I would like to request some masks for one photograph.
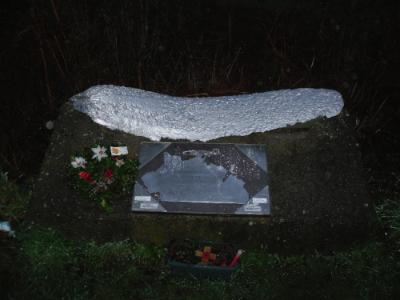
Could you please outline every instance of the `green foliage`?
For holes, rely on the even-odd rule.
[[[123,299],[138,292],[140,295],[142,285],[149,284],[156,278],[160,277],[163,269],[162,256],[162,250],[158,248],[134,244],[127,241],[116,242],[99,245],[93,242],[72,242],[64,239],[57,233],[51,230],[32,230],[20,234],[22,249],[20,257],[23,266],[19,291],[17,291],[18,297],[24,298],[28,296],[33,299]]]
[[[30,192],[24,191],[14,182],[10,181],[8,178],[7,173],[5,173],[0,170],[0,219],[2,220],[7,219],[5,220],[15,221],[23,217],[26,211],[30,196]]]
[[[382,226],[385,231],[385,235],[389,238],[392,244],[397,246],[398,250],[400,250],[400,206],[398,201],[390,200],[388,199],[376,207],[378,216]]]
[[[397,255],[381,244],[372,242],[366,246],[330,255],[302,255],[282,256],[260,251],[249,252],[244,255],[240,269],[229,282],[218,281],[170,278],[164,258],[164,249],[126,241],[97,244],[93,242],[70,242],[52,230],[33,230],[20,234],[22,249],[20,257],[21,273],[21,281],[16,297],[35,299],[125,299],[129,298],[146,299],[321,299],[371,299],[380,298],[389,299],[400,295],[400,289],[397,284],[400,279],[400,264]]]
[[[21,298],[33,292],[37,298],[41,297],[44,299],[54,299],[63,295],[81,293],[80,286],[74,283],[79,279],[78,274],[74,273],[72,269],[78,258],[76,256],[72,243],[66,241],[58,234],[52,231],[30,231],[32,232],[20,233],[19,238],[22,239],[22,249],[21,258],[23,261],[22,277],[27,277],[20,280],[25,284]]]
[[[339,253],[329,256],[318,255],[306,256],[293,256],[285,257],[263,253],[252,253],[245,256],[243,262],[241,271],[236,280],[240,282],[249,282],[250,286],[236,290],[234,296],[246,298],[246,295],[252,294],[252,298],[259,299],[292,299],[295,294],[296,299],[348,299],[368,299],[380,296],[387,298],[396,293],[400,293],[396,283],[400,278],[400,266],[392,254],[386,252],[379,244],[372,244],[367,247]]]
[[[86,159],[86,162],[83,167],[71,167],[71,176],[74,187],[82,194],[82,196],[97,202],[101,207],[107,211],[112,211],[112,205],[110,201],[118,195],[124,195],[130,192],[132,184],[136,178],[138,167],[138,160],[134,159],[130,159],[123,157],[111,157],[108,149],[106,151],[107,157],[100,159],[102,160],[93,159],[91,149],[84,149],[84,151],[71,158],[71,162],[77,157]],[[121,162],[121,166],[117,164]],[[109,147],[104,148],[109,149]]]

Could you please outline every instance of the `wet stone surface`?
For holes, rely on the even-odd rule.
[[[176,213],[205,214],[260,215],[268,215],[270,211],[270,205],[267,181],[267,167],[265,145],[223,144],[197,143],[142,143],[140,149],[139,160],[140,164],[139,175],[134,190],[134,195],[131,210],[139,212],[153,212]]]
[[[213,140],[208,143],[259,144],[265,146],[268,157],[268,183],[271,207],[270,215],[252,216],[220,215],[194,215],[132,212],[132,195],[123,198],[113,199],[113,213],[105,213],[95,204],[81,198],[70,186],[69,173],[70,158],[76,153],[97,143],[110,144],[116,141],[128,145],[130,157],[138,157],[140,143],[150,141],[143,137],[135,136],[108,129],[92,122],[90,118],[66,104],[61,110],[59,118],[56,122],[50,145],[43,162],[41,172],[35,181],[33,196],[28,220],[32,223],[61,230],[67,237],[79,239],[92,239],[100,241],[117,240],[131,238],[140,241],[164,244],[173,238],[185,238],[231,242],[247,248],[264,247],[276,251],[301,252],[319,250],[334,250],[369,237],[374,228],[375,217],[366,186],[361,163],[361,158],[354,134],[346,125],[342,116],[326,119],[317,119],[307,123],[263,133],[255,133],[244,137],[233,136]],[[178,142],[165,140],[162,142]]]

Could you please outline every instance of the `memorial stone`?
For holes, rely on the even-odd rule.
[[[130,238],[142,242],[148,242],[164,245],[174,238],[185,238],[233,243],[246,249],[267,245],[269,249],[303,252],[307,249],[332,250],[332,244],[336,248],[367,239],[374,231],[376,219],[371,199],[368,194],[355,132],[347,126],[345,115],[316,119],[307,123],[262,133],[256,133],[246,136],[233,136],[211,140],[209,148],[182,149],[177,159],[176,145],[168,142],[176,142],[180,145],[196,145],[183,143],[189,141],[165,140],[160,145],[166,148],[158,149],[147,138],[109,129],[94,122],[86,115],[75,110],[69,102],[61,108],[41,170],[34,182],[34,188],[29,210],[26,219],[33,224],[58,230],[67,237],[100,241],[120,240]],[[171,195],[160,194],[161,204],[168,212],[151,213],[132,210],[133,194],[113,199],[113,210],[110,214],[101,209],[98,204],[84,199],[71,187],[70,172],[71,157],[86,147],[91,147],[96,144],[112,144],[116,140],[129,148],[128,157],[132,159],[138,157],[142,163],[140,167],[142,176],[148,162],[159,163],[153,169],[161,173],[165,156],[170,163],[186,163],[206,168],[209,157],[200,158],[207,153],[212,154],[214,149],[220,148],[221,154],[235,149],[235,155],[244,155],[257,162],[257,167],[266,173],[267,204],[263,211],[246,215],[232,214],[234,204],[228,207],[232,212],[211,214],[202,210],[195,211],[194,206],[183,198],[176,197],[180,202],[166,201],[174,198],[173,192],[179,190],[176,179],[172,178]],[[228,174],[232,182],[242,180],[244,190],[252,192],[245,184],[255,180],[230,174],[230,166],[226,165],[220,173]],[[265,164],[245,151],[247,149],[258,149],[255,153],[266,153]],[[204,193],[192,192],[202,201],[209,190],[204,187]],[[218,175],[218,163],[208,163],[209,168]],[[143,181],[149,183],[156,173],[149,171]],[[191,212],[179,211],[179,207],[192,208]],[[218,204],[207,204],[215,212]],[[139,193],[139,186],[135,196],[149,196]],[[191,178],[201,186],[202,181]],[[254,148],[248,144],[257,144],[259,148]],[[160,160],[155,159],[161,151]],[[153,185],[151,192],[157,192]]]

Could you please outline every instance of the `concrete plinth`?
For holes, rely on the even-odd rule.
[[[266,144],[270,181],[271,207],[271,216],[265,217],[168,215],[136,213],[130,212],[131,196],[114,200],[114,213],[107,214],[95,205],[82,198],[70,187],[69,172],[71,156],[96,143],[110,144],[116,141],[126,144],[132,157],[137,155],[140,143],[149,139],[110,130],[91,121],[89,117],[74,110],[68,103],[62,109],[43,163],[41,172],[35,182],[29,220],[40,225],[56,228],[72,238],[85,239],[93,239],[102,241],[132,238],[137,240],[163,244],[174,238],[186,238],[232,242],[248,248],[261,246],[279,250],[302,251],[308,249],[332,249],[367,237],[373,228],[375,217],[364,180],[360,154],[354,134],[346,125],[341,116],[328,119],[317,119],[307,123],[263,133],[257,133],[242,137],[230,137],[217,139],[209,142],[227,143]]]

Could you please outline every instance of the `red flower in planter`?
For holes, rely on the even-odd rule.
[[[90,183],[92,180],[91,176],[89,172],[87,172],[83,171],[79,173],[79,175],[84,181],[85,179],[85,181]]]
[[[113,173],[111,169],[107,169],[104,174],[104,176],[108,178],[109,179],[111,179],[113,175]]]

